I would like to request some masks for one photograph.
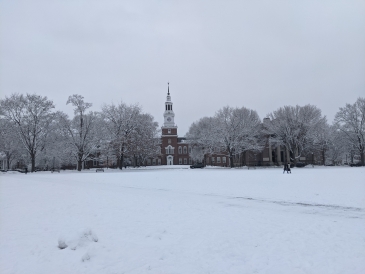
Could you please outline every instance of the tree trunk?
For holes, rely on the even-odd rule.
[[[361,152],[361,165],[364,166],[365,165],[364,160],[364,150],[362,147],[360,154]]]
[[[80,171],[82,170],[82,161],[80,160],[78,160],[78,166],[77,170]]]
[[[81,158],[78,158],[78,163],[77,170],[80,171],[82,170],[82,162]]]
[[[233,160],[233,156],[231,151],[229,151],[230,164],[230,168],[233,168],[234,166]]]
[[[122,171],[124,160],[124,154],[121,154],[119,166],[119,167]]]
[[[35,156],[33,153],[31,156],[31,172],[34,172],[35,170]]]
[[[322,152],[322,158],[323,166],[325,166],[325,149],[323,149]]]

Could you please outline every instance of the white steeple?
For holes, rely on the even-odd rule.
[[[169,82],[168,85],[168,91],[167,98],[165,104],[164,121],[164,127],[175,127],[174,118],[175,115],[173,111],[173,104],[171,100],[171,96],[169,90]]]

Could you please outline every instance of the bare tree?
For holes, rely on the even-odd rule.
[[[34,94],[26,94],[25,96],[17,94],[13,94],[0,101],[1,115],[13,123],[16,129],[18,135],[30,157],[32,173],[35,169],[36,155],[45,147],[49,130],[49,126],[54,117],[54,113],[51,112],[54,107],[53,102],[44,97]]]
[[[341,164],[346,154],[348,146],[348,143],[343,133],[338,129],[336,125],[332,125],[330,128],[329,133],[329,137],[330,141],[328,145],[328,147],[326,151],[326,159],[327,159],[333,164]]]
[[[361,160],[361,164],[364,165],[365,133],[365,98],[358,98],[354,104],[348,104],[344,107],[339,110],[335,117],[335,121],[339,129],[343,133],[347,140],[350,145],[356,150],[359,155]]]
[[[137,126],[133,132],[132,140],[130,148],[130,156],[134,156],[136,164],[137,159],[140,163],[144,163],[147,158],[154,158],[160,155],[160,141],[158,137],[159,130],[158,129],[158,123],[154,121],[153,115],[148,114],[141,114],[136,117],[135,122]]]
[[[202,161],[203,163],[205,153],[204,152],[203,148],[200,146],[196,146],[192,145],[191,147],[190,145],[191,150],[189,154],[190,158],[195,162],[201,163]]]
[[[233,167],[233,155],[249,150],[259,149],[260,145],[259,141],[261,133],[261,121],[256,111],[245,108],[246,107],[238,108],[225,107],[216,113],[215,117],[217,121],[217,125],[214,129],[213,133],[217,140],[218,146],[225,150],[229,154],[230,162],[230,166]]]
[[[320,127],[313,129],[312,137],[313,143],[312,147],[310,148],[311,152],[318,151],[321,155],[322,160],[322,164],[325,165],[326,163],[326,159],[327,153],[330,147],[333,143],[332,136],[334,133],[332,129],[327,123],[326,119],[324,119],[323,122]]]
[[[240,153],[249,150],[263,148],[259,141],[260,140],[261,122],[257,112],[243,107],[239,108],[224,107],[216,113],[214,117],[207,117],[203,118],[197,122],[192,124],[187,135],[190,144],[194,147],[200,147],[205,153],[209,151],[211,152],[215,151],[226,152],[229,154],[230,162],[230,166],[233,167],[233,155],[236,153]]]
[[[284,146],[291,154],[292,160],[296,163],[299,158],[306,152],[313,148],[315,141],[315,133],[326,123],[326,118],[321,116],[321,110],[312,105],[306,105],[302,107],[297,105],[298,106],[285,106],[269,114],[270,122],[265,125],[270,136],[271,140],[274,144]]]
[[[134,105],[128,106],[122,102],[118,105],[107,105],[103,106],[101,115],[103,120],[103,124],[108,134],[107,138],[113,145],[118,164],[120,169],[122,169],[125,155],[130,152],[133,141],[133,135],[135,131],[138,127],[137,118],[141,113],[141,109],[138,105]]]
[[[199,121],[195,122],[191,125],[187,134],[186,135],[187,141],[192,149],[190,153],[190,157],[195,161],[202,162],[206,154],[211,154],[214,150],[217,145],[216,140],[212,133],[216,124],[215,118],[211,117],[202,117]]]
[[[91,111],[86,114],[86,110],[92,106],[92,104],[84,102],[84,97],[80,95],[73,95],[68,98],[67,104],[71,103],[74,107],[74,118],[70,120],[66,114],[60,113],[59,120],[60,118],[60,127],[64,135],[67,139],[66,143],[71,149],[72,153],[76,159],[77,163],[77,170],[81,171],[83,163],[96,148],[98,144],[97,127],[96,128],[97,120],[97,115]]]
[[[19,148],[23,146],[22,145],[18,135],[15,127],[13,123],[9,121],[4,119],[0,119],[0,152],[2,152],[5,157],[6,165],[6,169],[10,169],[12,164],[13,160],[15,160],[20,154]]]

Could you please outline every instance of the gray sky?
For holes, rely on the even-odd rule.
[[[54,101],[57,109],[72,114],[71,106],[65,104],[70,94],[82,94],[86,101],[93,103],[93,110],[100,110],[103,103],[117,103],[122,100],[128,104],[139,103],[145,112],[152,114],[161,126],[162,122],[168,80],[175,110],[175,119],[180,137],[186,133],[191,123],[204,116],[210,116],[223,106],[239,107],[244,106],[258,111],[261,119],[269,113],[284,105],[304,105],[309,103],[318,106],[331,123],[338,108],[353,102],[360,96],[365,97],[365,0],[329,1],[186,1],[66,1],[31,1],[1,0],[0,5],[1,34],[0,49],[0,91],[1,98],[12,93],[35,93],[47,96]]]

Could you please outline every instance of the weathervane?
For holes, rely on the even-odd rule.
[[[168,95],[170,95],[169,90],[169,81],[168,84]]]

